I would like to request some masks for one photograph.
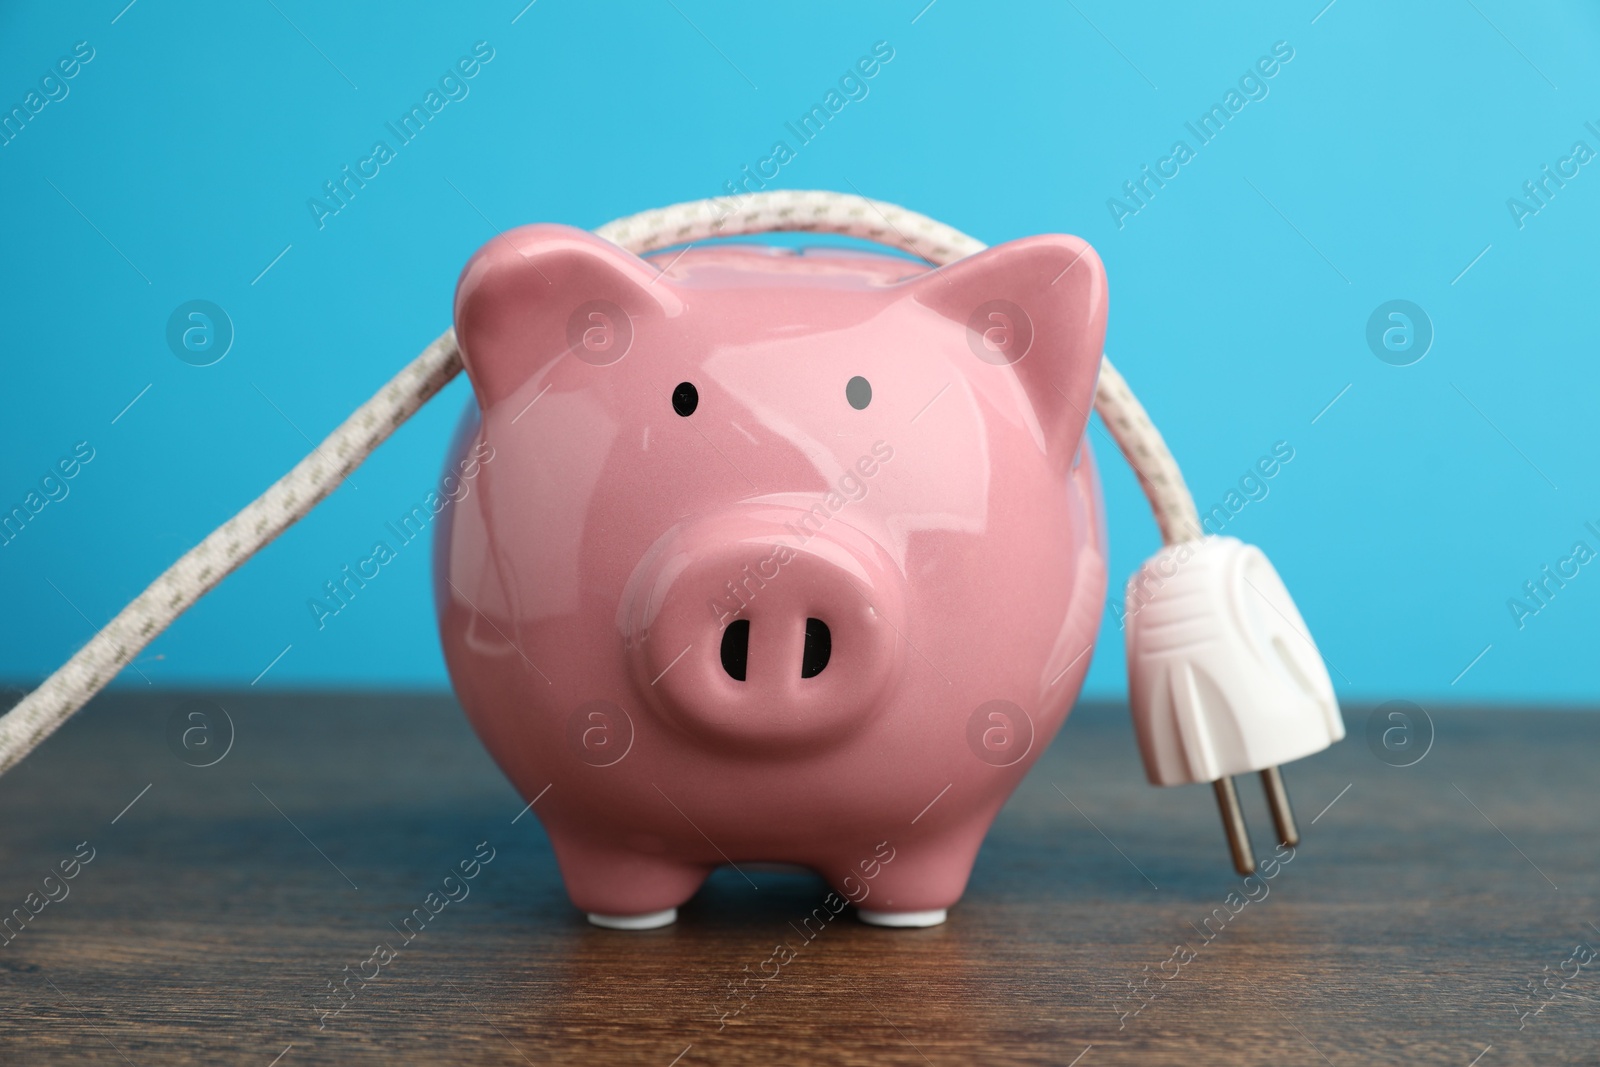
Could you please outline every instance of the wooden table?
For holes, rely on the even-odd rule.
[[[940,929],[888,932],[841,915],[756,994],[728,994],[823,899],[821,883],[800,875],[718,873],[669,929],[632,935],[590,928],[565,900],[545,834],[490,762],[447,697],[407,695],[152,694],[127,691],[103,697],[0,783],[0,910],[59,893],[1,949],[0,1063],[543,1063],[1122,1064],[1600,1064],[1600,960],[1578,967],[1575,946],[1600,947],[1600,715],[1578,713],[1433,711],[1438,736],[1422,762],[1399,769],[1379,760],[1365,738],[1366,709],[1351,710],[1348,741],[1286,771],[1306,840],[1294,858],[1241,909],[1209,788],[1158,790],[1144,784],[1125,711],[1081,707],[997,821],[962,903]],[[495,858],[409,944],[394,927],[486,840]],[[236,738],[220,763],[195,768],[205,745],[178,746],[168,737],[208,701],[228,710]],[[404,946],[349,1003],[330,991],[382,941]],[[1259,854],[1268,854],[1269,825],[1256,782],[1240,781]],[[44,876],[92,850],[67,883]]]

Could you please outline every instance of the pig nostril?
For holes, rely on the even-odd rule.
[[[827,625],[819,619],[809,617],[806,621],[805,638],[801,670],[801,678],[811,678],[821,673],[827,666],[831,653],[831,634]]]
[[[750,624],[749,620],[741,619],[731,623],[724,632],[721,643],[721,662],[726,672],[733,678],[742,682],[746,680]]]

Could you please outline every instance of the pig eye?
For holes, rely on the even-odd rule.
[[[684,417],[690,416],[696,410],[698,403],[698,392],[693,383],[685,381],[679,384],[672,393],[672,405],[677,414]]]
[[[864,377],[856,376],[850,379],[846,386],[846,397],[851,406],[858,410],[865,409],[871,401],[872,391],[870,383]]]

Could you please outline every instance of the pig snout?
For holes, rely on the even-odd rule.
[[[657,542],[633,575],[623,606],[634,680],[647,702],[671,723],[715,746],[803,753],[841,743],[884,709],[902,666],[903,580],[884,550],[863,533],[835,519],[824,525],[812,513],[784,508],[735,509],[680,525]]]

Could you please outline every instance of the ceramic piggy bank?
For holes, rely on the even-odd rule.
[[[1002,804],[1063,723],[1087,669],[1106,590],[1105,539],[1097,474],[1084,436],[1101,358],[1108,295],[1100,259],[1078,238],[1042,235],[995,247],[937,270],[893,256],[724,244],[642,259],[581,230],[542,224],[511,231],[487,243],[464,268],[455,299],[455,329],[475,395],[453,442],[449,470],[471,470],[475,488],[446,513],[436,543],[435,582],[442,643],[455,689],[477,733],[548,831],[570,899],[598,925],[637,929],[669,923],[715,867],[782,863],[813,869],[868,922],[910,927],[941,922],[962,895],[982,839]]]

